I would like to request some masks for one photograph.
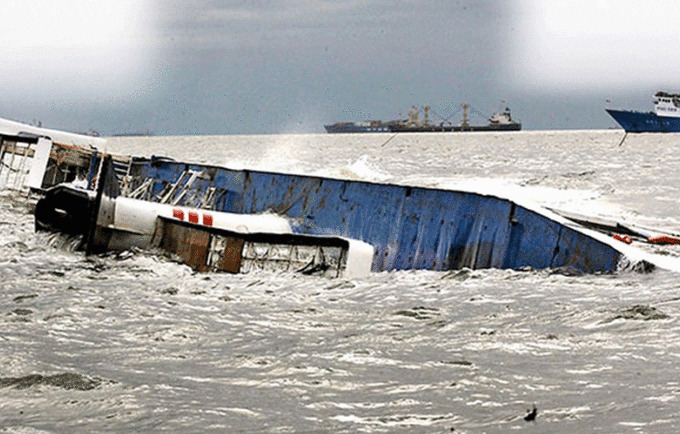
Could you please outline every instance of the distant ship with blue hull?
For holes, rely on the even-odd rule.
[[[657,92],[654,96],[654,111],[646,112],[623,110],[605,109],[626,132],[637,133],[652,133],[656,132],[665,133],[673,133],[680,132],[680,94],[672,94],[664,92]]]
[[[430,122],[429,117],[430,106],[423,106],[424,120],[420,121],[420,110],[414,106],[409,112],[407,120],[396,120],[388,121],[372,120],[360,122],[339,122],[324,126],[328,133],[413,133],[436,132],[482,132],[517,131],[521,130],[521,123],[514,121],[511,116],[510,109],[506,107],[504,111],[495,113],[490,117],[488,125],[471,125],[468,120],[469,104],[462,104],[463,112],[463,121],[458,125],[454,125],[450,122],[446,121],[436,124]]]

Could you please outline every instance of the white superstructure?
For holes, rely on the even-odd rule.
[[[33,135],[49,139],[54,142],[71,145],[82,146],[87,146],[104,147],[106,143],[106,139],[98,137],[52,129],[42,128],[2,118],[0,118],[0,134],[15,135]]]
[[[502,112],[497,112],[493,113],[489,120],[490,124],[497,125],[506,125],[514,123],[511,116],[509,107]]]
[[[672,94],[664,92],[658,92],[654,95],[654,99],[655,111],[657,116],[668,117],[676,117],[680,118],[680,94]]]

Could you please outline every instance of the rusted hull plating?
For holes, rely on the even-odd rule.
[[[404,269],[446,270],[464,268],[537,268],[572,267],[587,273],[616,271],[622,255],[621,251],[546,213],[526,208],[505,199],[473,193],[248,170],[238,170],[206,165],[193,165],[162,158],[131,158],[123,173],[117,169],[119,179],[123,179],[122,194],[144,200],[239,214],[273,213],[291,219],[293,232],[304,235],[335,236],[359,240],[369,244],[375,249],[371,270],[376,271]],[[88,169],[91,184],[99,158],[94,150],[90,163],[80,162],[77,168],[82,172]],[[47,171],[42,188],[51,183]]]
[[[236,232],[192,224],[168,218],[158,218],[152,246],[174,255],[180,260],[198,271],[224,271],[234,273],[247,273],[261,270],[283,272],[299,272],[330,277],[346,276],[347,255],[350,247],[349,240],[331,237],[318,237],[288,234],[257,233],[253,234]]]
[[[572,267],[587,273],[616,271],[621,254],[617,249],[590,236],[545,215],[500,198],[473,193],[286,174],[195,165],[159,159],[134,161],[130,168],[131,182],[138,185],[149,179],[155,180],[149,185],[148,198],[158,197],[188,171],[200,171],[205,175],[191,186],[194,198],[206,197],[211,190],[214,194],[211,208],[219,211],[250,214],[271,212],[288,217],[293,221],[294,233],[339,236],[362,240],[375,248],[372,271],[408,269],[450,270],[464,268],[502,268],[506,269]]]
[[[363,277],[369,273],[374,251],[371,246],[361,241],[335,237],[292,234],[288,220],[272,215],[247,215],[208,211],[174,205],[154,203],[121,197],[117,179],[111,158],[106,156],[100,172],[96,193],[70,185],[62,184],[47,190],[36,205],[35,219],[37,230],[45,229],[83,236],[82,246],[88,255],[114,250],[124,250],[132,247],[151,248],[156,247],[174,255],[197,271],[224,271],[240,273],[256,270],[287,271],[338,277]]]

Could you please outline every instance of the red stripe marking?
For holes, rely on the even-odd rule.
[[[193,211],[189,211],[188,214],[188,221],[192,223],[198,223],[199,221],[198,213]]]
[[[212,226],[213,224],[213,218],[212,214],[210,214],[204,213],[203,215],[202,213],[203,220],[203,224],[207,226]]]
[[[650,243],[657,244],[680,244],[680,239],[675,237],[667,236],[656,236],[658,237],[653,237],[646,240]]]
[[[621,241],[625,243],[630,244],[632,243],[632,238],[626,235],[622,236],[618,234],[614,234],[613,237],[615,239]]]
[[[183,220],[184,218],[184,214],[183,210],[176,208],[174,208],[173,211],[173,217],[178,219]]]

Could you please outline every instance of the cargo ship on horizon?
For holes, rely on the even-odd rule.
[[[471,125],[468,119],[469,104],[465,103],[461,105],[463,110],[463,119],[460,124],[454,125],[448,121],[444,121],[438,124],[431,123],[429,118],[430,106],[423,106],[424,120],[420,121],[420,110],[414,105],[409,112],[407,119],[387,121],[373,120],[358,122],[339,122],[324,126],[328,133],[411,133],[434,132],[478,132],[519,131],[522,127],[521,123],[514,121],[507,106],[504,111],[495,112],[488,120],[488,125]]]
[[[645,112],[630,110],[605,109],[610,116],[627,132],[638,133],[656,132],[667,133],[671,133],[680,132],[680,94],[673,94],[660,91],[654,95],[654,111]]]

